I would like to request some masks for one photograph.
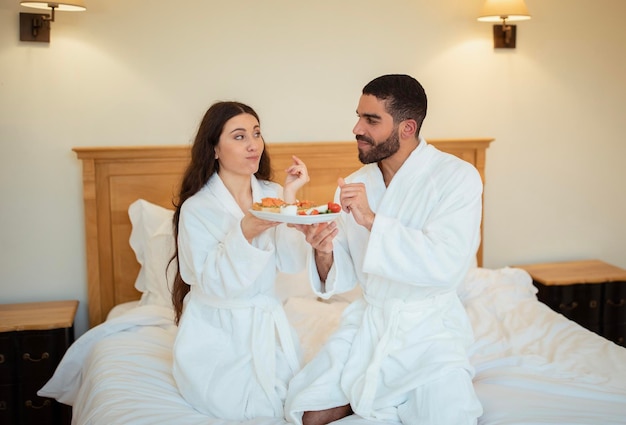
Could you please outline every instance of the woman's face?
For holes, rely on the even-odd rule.
[[[258,120],[252,115],[246,113],[242,113],[232,118],[226,122],[215,149],[216,154],[216,158],[219,163],[220,176],[224,173],[250,176],[258,171],[259,162],[264,149],[264,143]]]

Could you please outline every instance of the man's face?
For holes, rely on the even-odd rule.
[[[374,163],[390,157],[398,151],[400,147],[398,131],[398,126],[394,125],[393,118],[386,112],[385,103],[374,96],[370,95],[362,95],[359,101],[357,112],[358,120],[353,130],[356,137],[359,153],[359,160],[364,164]]]

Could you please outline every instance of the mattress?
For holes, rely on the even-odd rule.
[[[485,412],[478,422],[485,425],[532,424],[626,424],[626,350],[576,324],[537,301],[536,292],[529,275],[521,269],[508,268],[496,269],[474,268],[458,291],[472,322],[475,339],[470,351],[471,360],[476,372],[474,383]],[[220,425],[232,422],[205,416],[191,408],[180,395],[172,378],[172,346],[176,331],[170,308],[132,303],[117,307],[105,322],[84,334],[69,349],[52,378],[38,393],[73,406],[73,423],[97,425],[124,424],[159,424]],[[282,299],[288,318],[298,332],[306,361],[312,358],[338,324],[343,309],[359,294],[355,292],[331,301],[320,301],[310,294],[291,292]],[[277,418],[259,418],[237,424],[284,425],[285,420]],[[353,424],[372,424],[355,416],[338,422]]]

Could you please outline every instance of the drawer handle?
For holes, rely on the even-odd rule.
[[[0,364],[3,364],[5,361],[5,356],[2,354],[0,354]]]
[[[22,357],[23,359],[24,360],[25,360],[33,362],[37,362],[48,359],[50,356],[48,352],[43,352],[40,358],[38,359],[32,358],[29,353],[24,353]]]
[[[596,300],[590,300],[589,305],[590,308],[593,309],[597,308],[598,306],[598,301]]]
[[[2,400],[1,402],[0,400],[0,411],[8,410],[7,409],[7,405],[6,401]]]
[[[607,305],[611,306],[612,307],[622,307],[626,304],[626,300],[623,298],[617,303],[615,302],[611,299],[607,299],[606,301]]]
[[[571,311],[578,307],[578,303],[574,301],[575,302],[573,302],[569,304],[562,303],[559,305],[559,309],[562,311]]]
[[[51,405],[51,401],[49,400],[44,400],[43,404],[39,406],[34,405],[32,401],[31,400],[27,400],[26,402],[25,400],[25,406],[28,408],[37,409],[41,409],[47,407],[48,407]]]

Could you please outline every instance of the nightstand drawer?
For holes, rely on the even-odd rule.
[[[596,332],[599,330],[602,317],[601,313],[602,301],[602,286],[593,284],[578,284],[566,286],[547,286],[535,281],[534,284],[538,289],[538,299],[557,312],[561,313],[568,318]]]
[[[535,264],[516,266],[525,270],[531,275],[534,284],[538,289],[538,299],[566,317],[620,345],[626,346],[626,270],[617,267],[599,260],[583,260],[568,262]]]
[[[15,391],[13,385],[0,385],[0,424],[13,424],[17,423],[17,409],[15,405]]]
[[[605,299],[603,317],[603,327],[605,336],[617,344],[622,346],[626,346],[626,281],[617,281],[615,282],[608,282],[604,285],[605,291],[604,295]]]
[[[37,396],[37,392],[52,376],[56,367],[67,349],[74,340],[73,323],[78,301],[51,301],[49,302],[13,304],[0,304],[0,383],[0,425],[69,425],[71,421],[71,407],[60,403],[55,400]]]
[[[18,345],[16,363],[18,367],[17,372],[19,382],[35,382],[43,385],[52,375],[66,348],[70,343],[64,329],[57,329],[45,332],[35,331],[25,331],[16,333]]]
[[[612,341],[616,344],[621,346],[626,347],[626,323],[622,323],[604,329],[604,336],[608,339]]]
[[[15,353],[14,340],[6,334],[0,334],[0,385],[10,384],[10,383],[14,382],[15,364]],[[1,424],[6,422],[0,422]]]
[[[39,397],[36,393],[41,386],[30,383],[19,385],[18,396],[18,413],[22,423],[27,424],[36,424],[41,425],[54,424],[59,414],[57,411],[61,407],[55,400],[46,398]]]
[[[605,302],[604,309],[604,321],[607,323],[626,323],[626,282],[607,282],[604,286],[605,291],[604,298]]]

